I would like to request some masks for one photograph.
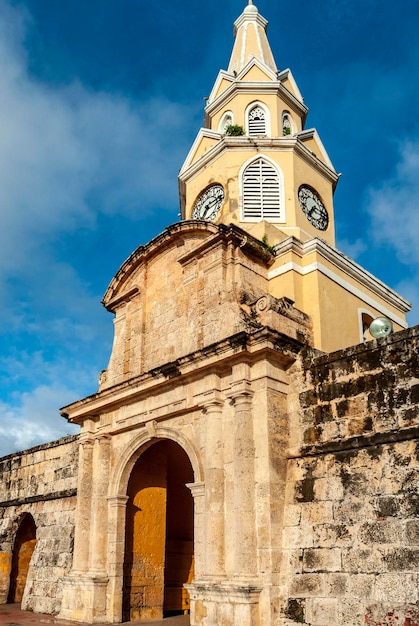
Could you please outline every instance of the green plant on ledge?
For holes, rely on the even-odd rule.
[[[271,245],[268,243],[268,239],[266,234],[265,233],[262,237],[262,242],[267,248],[271,254],[275,255],[275,247]]]
[[[225,134],[231,136],[243,136],[244,134],[244,130],[242,126],[229,124],[225,129]]]

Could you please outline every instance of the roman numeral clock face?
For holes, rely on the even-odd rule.
[[[322,201],[316,191],[307,185],[303,185],[299,188],[298,195],[301,208],[307,219],[313,226],[319,230],[324,231],[327,229],[329,222],[329,215]]]
[[[214,184],[206,189],[200,194],[195,203],[192,210],[192,219],[199,219],[213,221],[219,213],[224,200],[224,188],[219,184]]]

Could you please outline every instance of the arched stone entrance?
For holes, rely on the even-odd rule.
[[[8,598],[8,603],[14,603],[21,602],[25,588],[31,559],[36,543],[36,526],[33,517],[29,514],[25,514],[20,524],[16,534],[12,559],[12,567],[10,579],[10,584]]]
[[[123,621],[159,618],[170,615],[180,614],[189,611],[189,595],[182,585],[192,580],[194,563],[193,546],[194,527],[193,508],[193,499],[187,484],[194,481],[193,469],[187,455],[181,446],[171,440],[160,440],[148,447],[134,465],[128,483],[127,494],[126,531],[123,586]]]

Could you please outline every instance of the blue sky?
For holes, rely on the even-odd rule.
[[[208,96],[219,69],[226,69],[233,43],[232,25],[245,6],[244,0],[224,0],[222,5],[163,0],[0,0],[0,329],[0,456],[77,431],[59,416],[59,407],[96,391],[99,371],[107,366],[112,342],[112,317],[99,302],[118,267],[138,245],[143,244],[178,219],[177,173],[203,120],[204,97]],[[416,0],[347,0],[255,0],[260,11],[269,21],[268,37],[279,69],[290,67],[310,110],[306,127],[316,127],[341,178],[335,196],[338,247],[414,304],[408,324],[419,323],[419,66],[418,9]]]

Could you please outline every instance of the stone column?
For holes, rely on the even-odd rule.
[[[109,509],[108,536],[108,563],[109,585],[109,616],[113,624],[122,621],[122,601],[123,579],[123,569],[125,553],[125,535],[126,513],[127,502],[129,498],[125,495],[119,495],[108,498]]]
[[[107,552],[108,530],[108,504],[107,500],[109,484],[110,439],[109,435],[101,435],[96,439],[95,446],[96,457],[93,492],[93,505],[91,547],[90,560],[90,571],[95,574],[100,575],[106,575],[107,571]]]
[[[225,490],[224,485],[224,454],[222,414],[223,402],[216,393],[212,398],[207,400],[203,406],[203,410],[206,415],[206,432],[207,436],[205,454],[205,506],[206,548],[205,569],[204,576],[220,578],[225,575],[224,499]]]
[[[248,367],[244,364],[239,364],[233,372],[235,381],[231,385],[231,392],[228,394],[234,406],[234,467],[233,471],[234,483],[233,489],[234,497],[235,550],[234,563],[234,577],[246,580],[257,575],[255,519],[255,450],[253,432],[253,425],[252,402],[253,392],[250,385]]]
[[[194,499],[194,550],[195,572],[195,578],[202,577],[205,567],[205,508],[204,504],[205,492],[205,484],[200,482],[186,484],[190,490]]]
[[[93,465],[93,439],[82,435],[80,439],[79,456],[79,462],[76,511],[74,548],[73,565],[73,574],[80,574],[87,571],[89,566],[89,553],[91,522],[92,487]]]

